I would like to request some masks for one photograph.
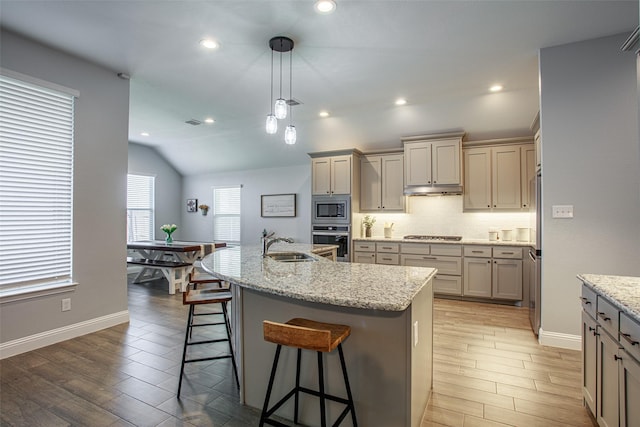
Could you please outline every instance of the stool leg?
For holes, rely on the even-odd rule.
[[[321,427],[326,427],[325,401],[324,380],[323,365],[322,352],[318,351],[317,353],[318,365],[319,397],[320,401],[321,421]]]
[[[299,401],[300,379],[301,354],[301,349],[298,348],[297,353],[296,375],[294,405],[294,424],[298,424],[298,417]]]
[[[226,304],[224,301],[221,305],[222,307],[223,315],[225,323],[225,328],[227,335],[232,362],[235,377],[238,388],[240,388],[239,384],[239,380],[236,363],[235,359],[234,352],[231,340],[231,331],[228,316]]]
[[[338,347],[341,365],[347,394],[352,417],[352,421],[353,427],[357,427],[357,423],[356,418],[355,409],[347,373],[346,365],[341,344],[339,344]]]
[[[187,347],[190,334],[192,327],[194,305],[190,305],[187,324],[184,344],[182,358],[181,368],[179,378],[179,385],[177,393],[177,397],[180,397],[181,388],[183,376],[186,357]]]
[[[271,393],[279,359],[281,349],[282,345],[277,345],[276,351],[272,368],[269,380],[268,385],[267,391],[259,425],[259,427],[263,427],[265,421],[267,417],[268,407]]]

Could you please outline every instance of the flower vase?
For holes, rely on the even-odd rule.
[[[169,244],[173,242],[172,235],[172,233],[166,233],[167,235],[165,241],[165,242]]]
[[[371,237],[371,227],[365,227],[365,237]]]

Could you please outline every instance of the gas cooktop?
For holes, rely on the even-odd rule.
[[[458,241],[462,240],[462,236],[444,236],[422,235],[407,235],[403,237],[403,239],[414,240],[427,240],[450,241]]]

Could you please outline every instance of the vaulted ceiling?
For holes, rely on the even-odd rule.
[[[313,11],[314,0],[145,1],[95,0],[0,0],[2,27],[131,76],[129,141],[154,146],[184,175],[308,163],[308,152],[355,148],[365,151],[401,146],[401,136],[463,129],[469,140],[526,135],[539,106],[537,51],[541,48],[632,31],[638,24],[638,1],[533,0],[481,1],[337,0],[336,12],[324,16]],[[271,52],[267,41],[277,34],[293,38],[293,98],[302,103],[292,108],[298,143],[286,146],[282,132],[289,121],[280,122],[278,134],[266,135],[263,124],[270,109]],[[203,38],[214,38],[221,46],[209,51],[198,44]],[[288,99],[288,55],[284,55],[284,97]],[[279,94],[279,58],[276,54],[275,95]],[[492,93],[487,89],[494,84],[504,85],[502,92]],[[195,127],[184,122],[192,118],[204,123]],[[393,105],[396,98],[407,98],[404,106]],[[212,125],[203,122],[208,116],[216,120]],[[324,109],[330,117],[322,118],[317,114]]]

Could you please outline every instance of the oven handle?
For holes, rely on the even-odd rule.
[[[333,232],[335,233],[329,232],[312,232],[312,235],[316,235],[323,236],[321,235],[330,236],[341,236],[348,237],[349,235],[348,233],[340,232]]]

